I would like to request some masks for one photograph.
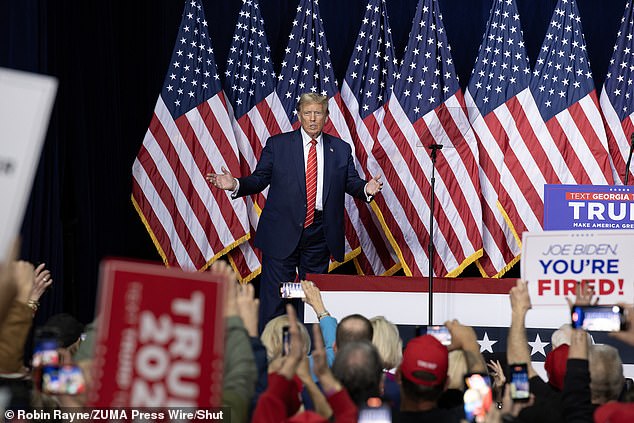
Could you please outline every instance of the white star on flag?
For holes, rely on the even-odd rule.
[[[477,340],[477,341],[480,346],[480,352],[489,351],[487,352],[493,353],[493,351],[492,346],[498,342],[497,340],[490,340],[487,332],[485,332],[482,340]]]
[[[536,336],[535,341],[531,342],[530,340],[528,343],[531,347],[532,348],[531,353],[531,357],[538,352],[540,352],[545,358],[546,354],[544,348],[551,343],[547,342],[543,342],[540,337],[537,333]]]

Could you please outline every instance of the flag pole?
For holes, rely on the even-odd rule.
[[[433,325],[433,286],[434,274],[433,265],[435,252],[434,245],[434,214],[435,192],[435,170],[437,151],[442,149],[444,145],[438,144],[431,144],[429,147],[431,150],[432,171],[430,183],[430,213],[429,234],[428,257],[429,268],[428,269],[428,324],[429,326]]]
[[[626,166],[624,181],[624,185],[628,185],[629,176],[632,157],[634,150],[634,133],[632,133],[630,139],[630,148]]]

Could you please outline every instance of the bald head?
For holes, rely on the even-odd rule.
[[[373,335],[373,328],[371,322],[364,316],[358,314],[354,314],[346,317],[338,324],[336,332],[336,343],[337,349],[341,349],[346,343],[360,341],[366,341],[371,343]]]

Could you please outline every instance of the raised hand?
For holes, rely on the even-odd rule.
[[[258,337],[258,321],[259,299],[254,299],[254,288],[252,284],[245,284],[237,286],[237,306],[239,314],[250,337]]]
[[[499,360],[490,360],[490,362],[486,364],[489,369],[489,373],[493,379],[493,389],[502,389],[506,382],[506,378],[502,367]]]
[[[632,346],[634,346],[634,307],[623,304],[619,304],[624,308],[625,314],[625,318],[627,323],[625,331],[615,332],[609,333],[609,336],[613,337],[619,340]]]
[[[593,299],[595,293],[593,288],[586,284],[578,283],[575,289],[575,298],[574,302],[567,297],[566,298],[569,307],[572,308],[573,305],[585,306],[586,305],[596,305],[600,299],[598,297]]]
[[[236,187],[237,183],[235,179],[231,174],[228,169],[222,166],[222,174],[210,173],[206,175],[205,179],[212,185],[220,189],[233,191]]]
[[[532,308],[530,297],[528,292],[527,283],[519,278],[516,282],[516,286],[511,289],[509,293],[511,302],[512,311],[526,314],[528,310]]]
[[[50,271],[46,268],[44,262],[35,268],[35,279],[32,290],[30,294],[29,300],[33,301],[38,302],[40,298],[46,290],[53,282]]]
[[[301,282],[302,288],[305,294],[304,301],[311,306],[314,310],[317,316],[326,311],[321,295],[319,288],[311,281],[302,280]]]

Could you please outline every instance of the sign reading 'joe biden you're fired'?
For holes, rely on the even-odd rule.
[[[549,231],[538,233],[524,233],[523,238],[521,266],[522,278],[527,281],[533,305],[561,306],[566,304],[565,297],[574,298],[575,288],[578,284],[592,287],[602,304],[619,303],[632,303],[634,299],[634,231],[594,230],[596,231]]]

